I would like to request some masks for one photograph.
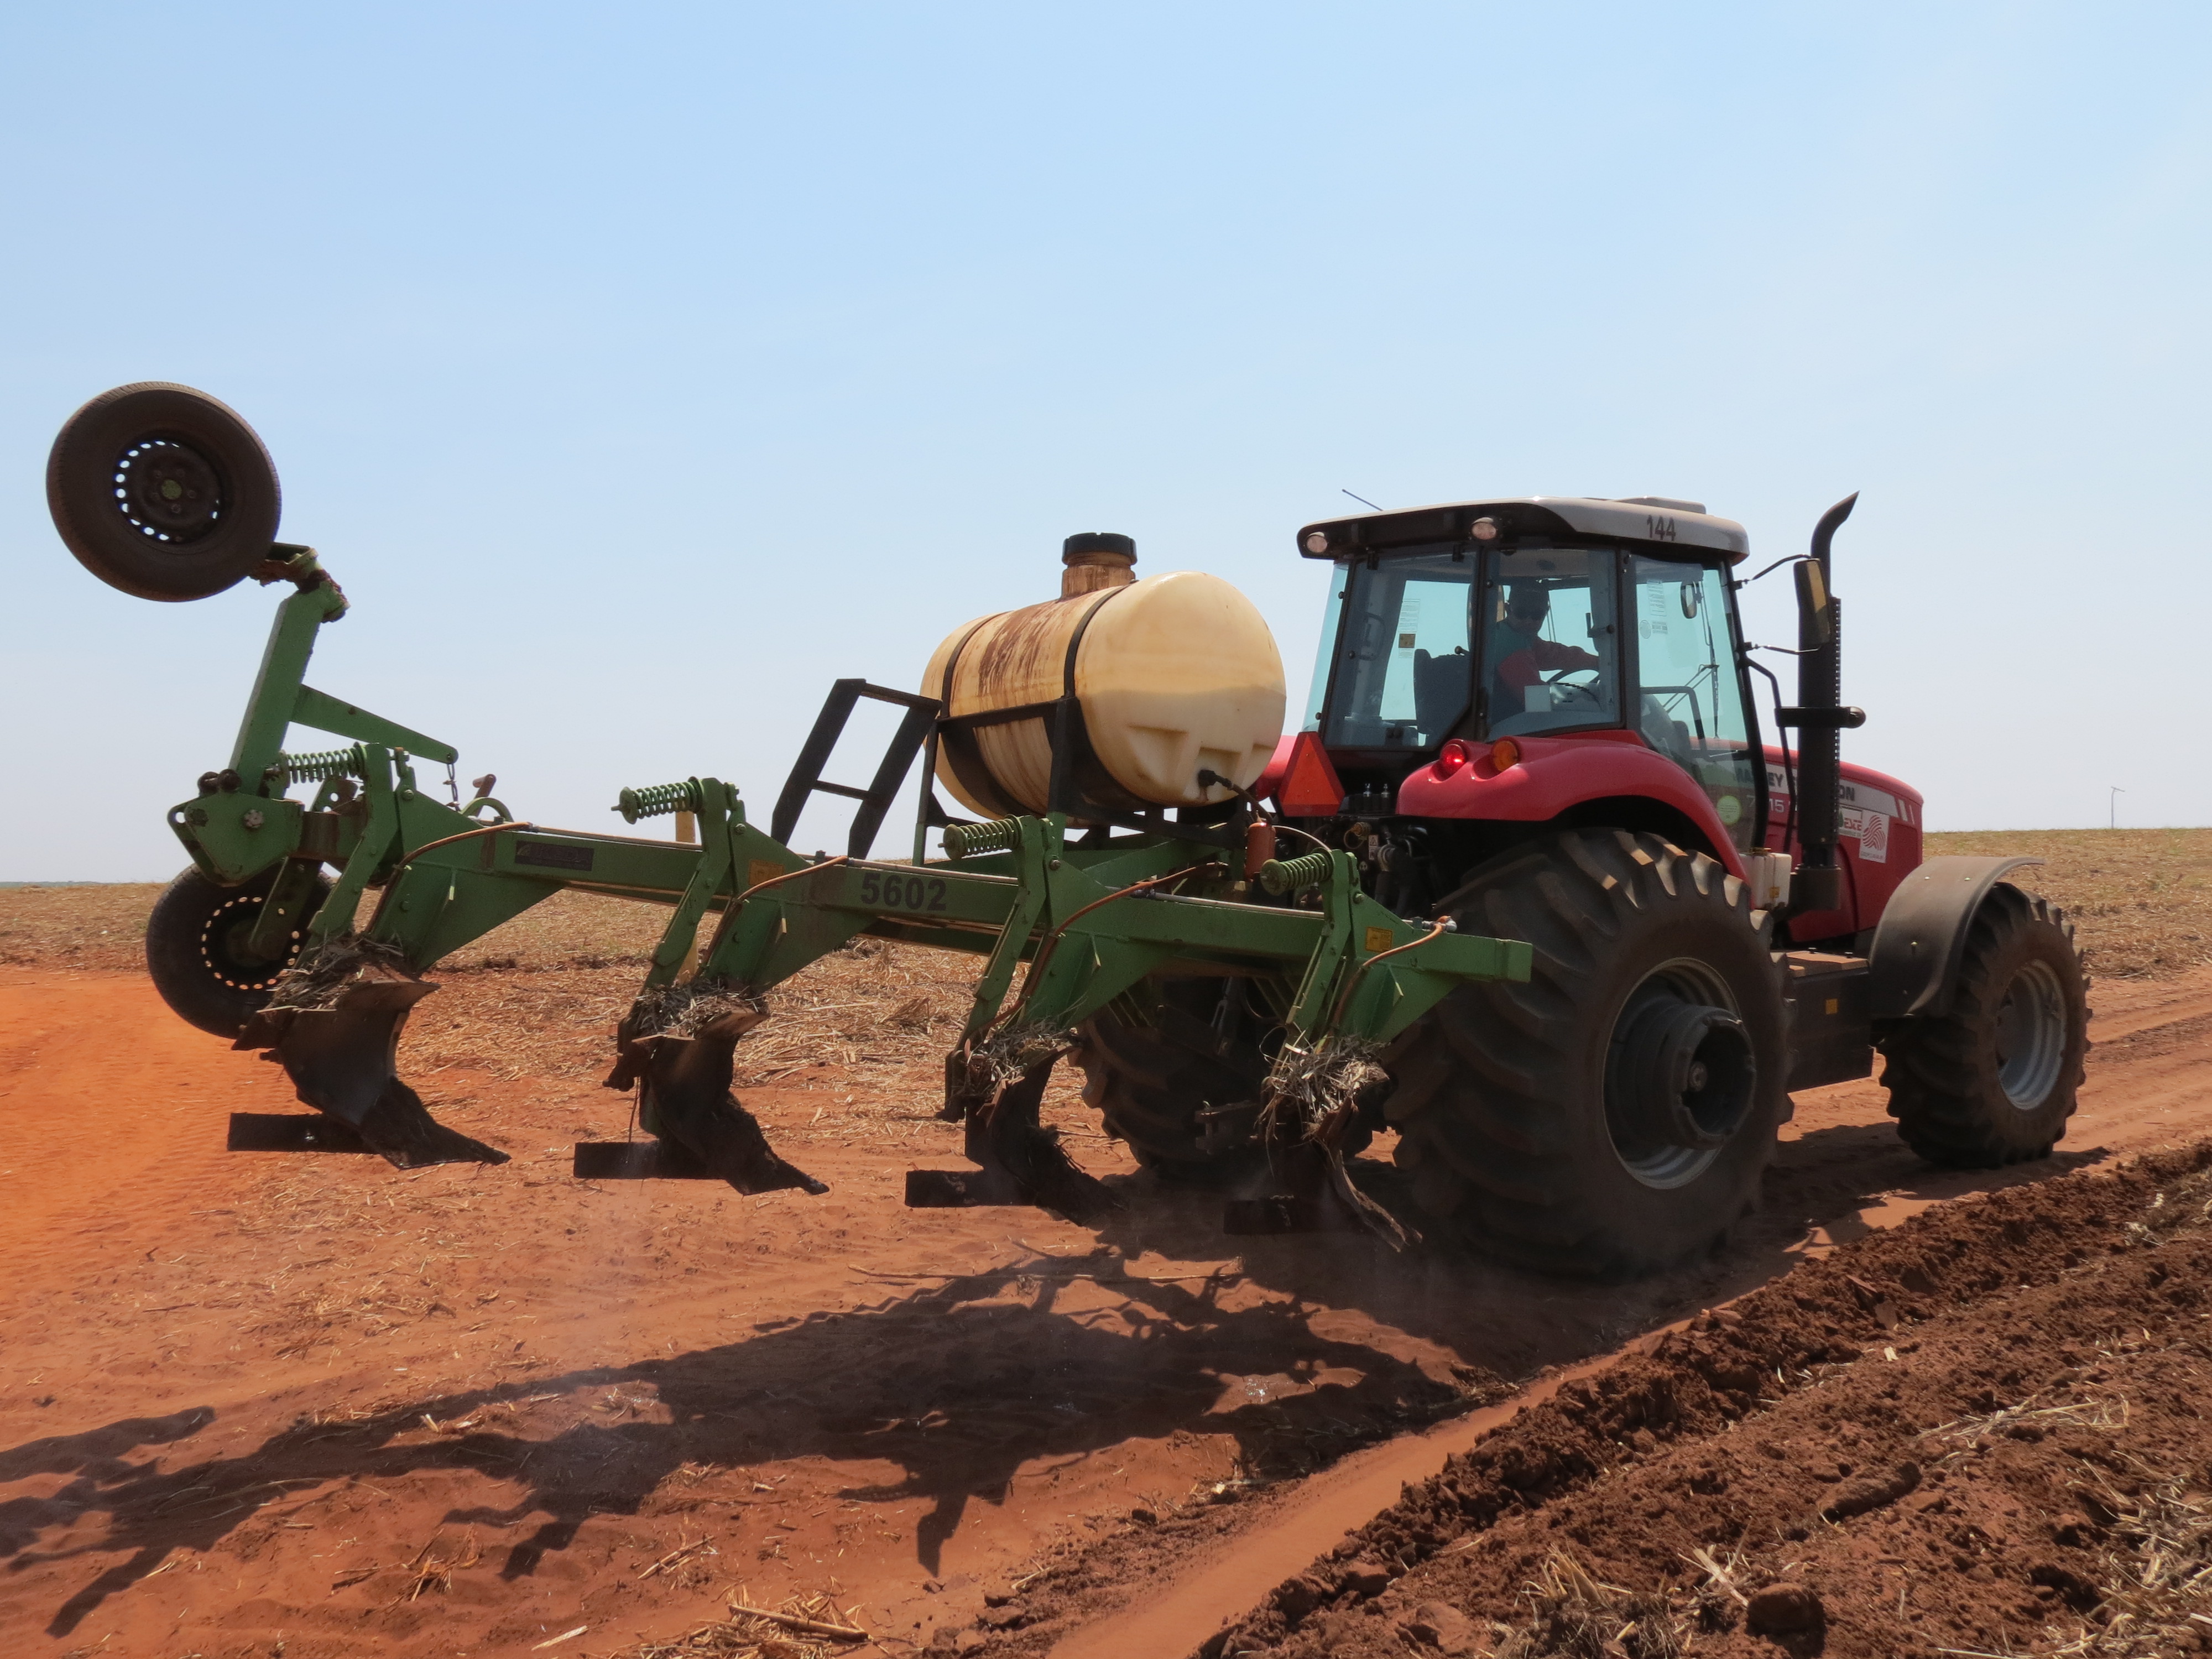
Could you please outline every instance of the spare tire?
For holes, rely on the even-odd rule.
[[[281,492],[272,461],[254,430],[228,405],[192,388],[165,383],[141,383],[114,388],[88,401],[64,422],[50,453],[46,477],[47,501],[57,532],[78,561],[108,585],[140,598],[167,601],[192,600],[225,591],[270,556],[281,514]]]

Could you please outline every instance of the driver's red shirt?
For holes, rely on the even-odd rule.
[[[1521,692],[1541,681],[1543,672],[1565,669],[1595,668],[1601,665],[1600,658],[1589,651],[1564,643],[1539,638],[1528,641],[1523,647],[1511,652],[1498,661],[1493,672],[1498,683],[1511,691]]]

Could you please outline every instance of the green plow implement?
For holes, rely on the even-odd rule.
[[[203,930],[207,956],[266,988],[235,1040],[281,1062],[302,1101],[345,1126],[300,1144],[359,1144],[402,1167],[505,1156],[435,1121],[396,1069],[398,1038],[438,961],[564,888],[672,906],[642,986],[617,1033],[610,1088],[637,1090],[645,1142],[580,1146],[578,1174],[721,1178],[744,1193],[823,1186],[778,1156],[732,1091],[735,1043],[769,1016],[769,992],[810,963],[865,935],[970,953],[984,959],[964,1029],[945,1066],[945,1120],[963,1125],[971,1170],[910,1174],[908,1203],[1037,1203],[1083,1219],[1116,1202],[1039,1124],[1038,1107],[1054,1066],[1095,1014],[1144,1022],[1146,981],[1164,975],[1237,978],[1281,1035],[1265,1086],[1228,1127],[1268,1151],[1273,1191],[1231,1206],[1231,1224],[1242,1231],[1363,1224],[1395,1238],[1401,1230],[1349,1182],[1339,1146],[1385,1044],[1464,981],[1528,978],[1531,947],[1399,917],[1362,892],[1353,857],[1328,848],[1276,859],[1273,828],[1249,799],[1121,833],[1063,811],[976,823],[947,823],[925,775],[912,860],[867,857],[885,809],[920,754],[933,758],[938,706],[930,699],[841,680],[766,830],[750,823],[737,787],[710,775],[621,793],[625,825],[683,813],[696,840],[558,830],[514,819],[485,776],[465,802],[452,787],[453,747],[307,685],[305,678],[319,629],[347,613],[347,601],[310,550],[280,544],[258,579],[288,584],[229,763],[168,814],[200,877],[233,896]],[[860,696],[902,707],[899,732],[867,789],[821,782],[821,769]],[[817,789],[860,801],[847,854],[807,857],[786,844],[807,797]],[[295,726],[344,740],[313,752],[285,749]],[[921,856],[931,824],[945,823],[942,860]],[[428,788],[417,775],[426,763],[447,773]]]

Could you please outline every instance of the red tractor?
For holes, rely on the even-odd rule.
[[[1461,988],[1378,1057],[1390,1083],[1363,1098],[1363,1138],[1389,1126],[1414,1201],[1433,1224],[1487,1251],[1545,1269],[1610,1276],[1662,1267],[1712,1246],[1753,1203],[1794,1091],[1870,1075],[1879,1050],[1890,1113],[1913,1150],[1942,1165],[1986,1168],[2045,1156],[2062,1135],[2084,1072],[2087,983],[2063,915],[2006,878],[2029,859],[1922,857],[1922,796],[1899,780],[1838,760],[1838,733],[1865,718],[1839,701],[1839,606],[1829,590],[1830,541],[1856,498],[1830,509],[1796,568],[1800,618],[1795,703],[1742,637],[1736,599],[1749,542],[1743,527],[1685,501],[1518,497],[1382,513],[1305,526],[1297,548],[1336,573],[1302,731],[1285,739],[1253,794],[1274,799],[1285,830],[1358,854],[1372,895],[1401,916],[1450,917],[1462,931],[1534,943],[1533,979]],[[1220,1174],[1251,1149],[1250,1103],[1267,1066],[1268,1015],[1219,979],[1164,982],[1142,1019],[1094,1018],[1085,1033],[1091,1099],[1148,1163],[1169,1174]],[[1762,732],[1753,676],[1771,684],[1773,735]]]

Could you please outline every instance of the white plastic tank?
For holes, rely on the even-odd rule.
[[[945,705],[937,769],[939,780],[969,811],[988,817],[1048,811],[1052,765],[1051,706],[1071,694],[1080,707],[1084,738],[1075,774],[1083,795],[1103,805],[1123,809],[1217,804],[1257,781],[1279,739],[1287,699],[1281,659],[1259,611],[1231,584],[1206,573],[1178,572],[1136,580],[1134,542],[1123,536],[1094,532],[1067,538],[1060,599],[979,618],[952,632],[933,654],[921,689]],[[1231,782],[1201,782],[1201,772]]]

